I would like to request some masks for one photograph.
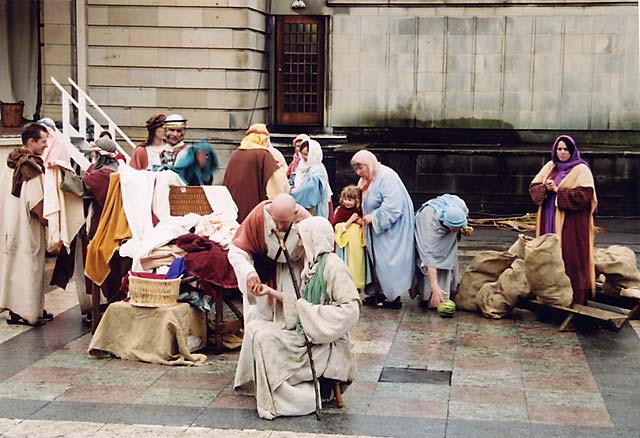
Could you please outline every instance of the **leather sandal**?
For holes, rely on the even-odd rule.
[[[33,327],[37,327],[42,325],[46,322],[42,320],[38,320],[35,324],[28,323],[30,322],[28,321],[19,315],[15,313],[11,312],[9,312],[10,317],[11,318],[7,319],[7,324],[12,325],[23,325]]]

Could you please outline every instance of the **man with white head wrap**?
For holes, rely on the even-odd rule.
[[[284,311],[282,317],[272,321],[254,320],[246,326],[239,362],[248,362],[252,365],[250,373],[236,374],[235,388],[254,383],[258,413],[262,418],[272,419],[278,416],[306,415],[315,411],[315,397],[312,376],[304,338],[305,333],[311,343],[317,376],[348,383],[353,380],[355,369],[349,332],[358,322],[360,307],[359,295],[346,265],[333,251],[333,227],[325,218],[313,217],[304,220],[298,224],[298,232],[304,249],[305,261],[302,273],[301,298],[278,291],[263,284],[259,293],[270,297],[282,303]]]
[[[160,153],[161,164],[175,165],[176,162],[185,155],[188,146],[184,141],[185,134],[187,127],[187,120],[182,114],[170,114],[165,118],[164,123],[165,135],[167,144],[167,148]]]

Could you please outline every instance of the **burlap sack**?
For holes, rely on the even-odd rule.
[[[525,254],[525,247],[527,242],[528,242],[534,239],[523,234],[519,234],[518,238],[514,244],[508,249],[508,252],[515,255],[519,259],[524,260]]]
[[[529,295],[529,285],[525,275],[524,260],[518,259],[499,276],[497,281],[488,283],[482,286],[476,298],[478,307],[485,317],[493,319],[500,319],[509,314],[516,304],[520,297],[525,297]]]
[[[514,255],[507,252],[487,251],[482,251],[476,255],[465,271],[459,284],[455,298],[457,308],[470,311],[477,311],[476,296],[483,285],[490,282],[496,281],[502,272],[510,266],[516,258]]]
[[[569,277],[565,274],[565,267],[563,262],[559,237],[555,234],[545,234],[527,243],[525,249],[525,274],[530,286],[531,292],[537,296],[539,302],[550,305],[563,306],[567,307],[571,305],[573,297],[573,293]]]
[[[615,245],[605,249],[599,248],[594,249],[594,261],[596,272],[596,276],[603,274],[606,278],[604,290],[614,292],[624,296],[640,298],[640,273],[637,268],[637,263],[634,251],[624,246]]]

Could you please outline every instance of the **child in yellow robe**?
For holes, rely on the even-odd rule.
[[[365,243],[362,228],[361,193],[360,189],[356,185],[351,185],[344,188],[341,193],[339,201],[339,206],[335,209],[333,223],[335,230],[336,253],[347,263],[349,271],[357,288],[364,288],[366,276]]]

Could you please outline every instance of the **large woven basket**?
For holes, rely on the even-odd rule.
[[[24,105],[24,100],[16,103],[6,103],[0,101],[0,114],[2,119],[2,123],[3,127],[8,128],[16,128],[22,126],[22,120]]]
[[[212,210],[208,200],[201,186],[191,186],[175,187],[170,187],[169,195],[170,216],[183,216],[190,213],[195,213],[203,216],[211,214]]]
[[[135,306],[144,307],[154,307],[175,305],[178,299],[181,279],[150,279],[138,277],[131,275],[129,277],[129,287],[130,303]]]

